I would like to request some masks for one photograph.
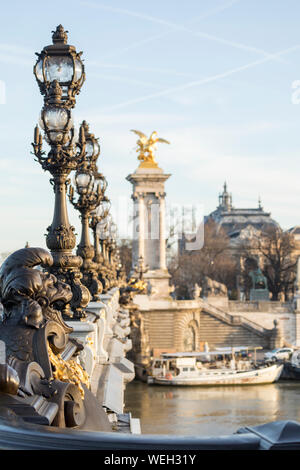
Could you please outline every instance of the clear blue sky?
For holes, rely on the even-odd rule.
[[[77,124],[84,119],[90,123],[90,128],[100,139],[102,150],[99,165],[109,181],[108,193],[117,212],[122,212],[120,232],[126,234],[127,209],[131,206],[131,188],[125,177],[137,167],[135,148],[136,137],[129,129],[137,129],[149,134],[154,130],[171,142],[170,146],[160,144],[157,154],[159,164],[171,177],[166,184],[168,205],[203,205],[205,214],[216,208],[218,194],[226,179],[235,207],[256,207],[259,195],[264,208],[286,229],[300,223],[300,105],[293,100],[293,83],[300,79],[300,35],[299,31],[300,1],[296,0],[163,0],[127,0],[55,1],[49,2],[12,0],[1,5],[0,50],[0,81],[5,84],[6,104],[0,104],[0,221],[0,252],[22,248],[27,240],[31,246],[45,246],[45,232],[52,219],[54,201],[48,173],[44,172],[31,154],[33,130],[42,106],[42,99],[32,72],[36,57],[34,53],[51,43],[51,32],[60,22],[69,32],[69,43],[82,50],[85,61],[87,79],[77,100],[74,117]],[[70,220],[80,234],[78,214],[69,204]]]

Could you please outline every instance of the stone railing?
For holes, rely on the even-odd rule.
[[[292,302],[267,301],[228,301],[228,312],[262,312],[283,313],[292,313],[294,310],[294,306]]]
[[[238,326],[239,325],[254,331],[256,333],[264,336],[268,336],[270,334],[270,330],[268,330],[260,325],[242,316],[237,315],[233,315],[223,310],[208,303],[205,303],[203,309],[217,318],[226,323],[230,325]]]
[[[79,361],[90,377],[91,391],[98,399],[107,413],[110,422],[114,425],[114,429],[125,432],[140,433],[139,420],[132,418],[130,413],[124,415],[124,391],[127,383],[135,378],[134,364],[125,357],[127,352],[133,347],[129,338],[130,324],[129,311],[119,305],[119,288],[113,288],[101,297],[99,302],[91,302],[86,309],[87,317],[84,321],[68,321],[67,324],[74,329],[70,336],[79,340],[83,343],[84,347],[79,356]]]
[[[176,462],[180,456],[180,451],[188,455],[188,451],[195,450],[217,450],[236,451],[247,450],[250,456],[250,451],[283,450],[300,450],[300,423],[296,421],[276,421],[261,425],[242,428],[238,429],[233,435],[211,436],[150,435],[134,435],[117,433],[97,432],[63,429],[55,431],[38,425],[26,423],[16,417],[9,415],[3,415],[3,410],[0,410],[0,449],[11,450],[98,450],[103,451],[99,458],[107,460],[115,455],[117,465],[123,457],[119,457],[118,451],[126,452],[126,462],[134,462],[127,460],[136,455],[136,451],[140,451],[143,457],[147,462],[147,456],[157,456],[156,462],[167,463],[166,457]],[[195,462],[199,463],[201,457],[197,455]],[[168,456],[164,453],[172,451],[176,451]],[[158,455],[156,451],[161,451],[162,455]]]

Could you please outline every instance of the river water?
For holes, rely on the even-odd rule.
[[[133,418],[140,418],[142,434],[155,434],[213,436],[227,435],[232,434],[242,427],[247,426],[254,426],[274,421],[287,420],[295,420],[300,422],[300,381],[280,381],[273,384],[244,386],[192,387],[171,387],[148,384],[135,380],[127,385],[125,393],[125,412],[131,412]]]

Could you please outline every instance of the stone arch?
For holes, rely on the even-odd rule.
[[[199,350],[200,332],[200,322],[199,313],[186,313],[181,315],[176,324],[176,332],[175,336],[176,348],[179,351],[191,352],[192,351]]]
[[[191,321],[187,326],[184,331],[183,336],[183,341],[184,351],[186,352],[190,352],[195,351],[197,347],[196,338],[196,332],[195,323],[197,322]]]

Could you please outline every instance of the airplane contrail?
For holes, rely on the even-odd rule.
[[[139,103],[147,100],[160,97],[165,96],[172,93],[180,91],[197,86],[203,85],[220,79],[225,78],[239,72],[252,68],[256,66],[267,62],[271,60],[271,57],[265,57],[258,60],[249,63],[209,77],[194,81],[190,82],[174,87],[169,88],[155,93],[117,104],[107,108],[103,108],[98,111],[110,111],[133,104]],[[279,57],[293,51],[300,49],[300,44],[298,45],[292,46],[276,53],[275,56]]]
[[[101,9],[138,18],[166,26],[170,27],[172,31],[183,31],[193,35],[197,37],[201,37],[205,39],[214,41],[219,43],[250,52],[255,52],[263,55],[273,60],[278,60],[278,57],[267,52],[261,49],[243,44],[239,42],[229,41],[229,40],[205,33],[206,32],[196,32],[191,30],[183,25],[179,25],[165,20],[160,18],[155,17],[138,12],[120,8],[112,7],[105,5],[100,4],[87,1],[84,1],[80,3],[89,7]]]
[[[159,34],[153,35],[135,42],[129,45],[112,52],[107,55],[102,56],[102,60],[103,59],[109,58],[119,54],[144,45],[162,38],[165,37],[174,32],[174,28]],[[206,18],[214,15],[231,7],[237,3],[242,0],[233,0],[208,11],[194,18],[185,24],[191,24]],[[85,3],[84,1],[80,3]]]

